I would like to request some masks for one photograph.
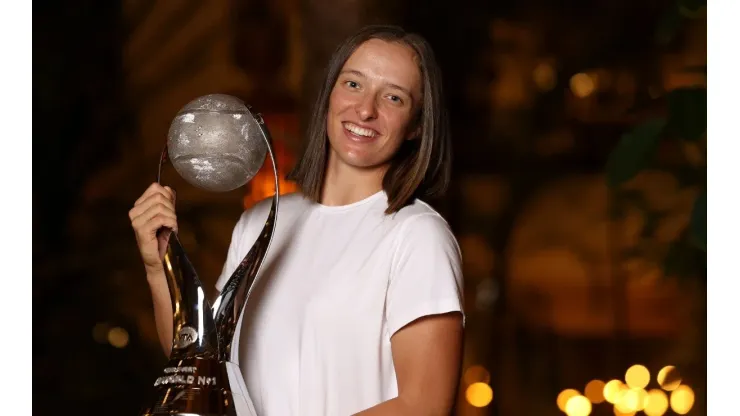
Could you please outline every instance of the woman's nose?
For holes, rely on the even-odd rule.
[[[356,107],[356,111],[361,120],[371,120],[377,118],[377,111],[375,97],[371,94],[367,94],[358,102]]]

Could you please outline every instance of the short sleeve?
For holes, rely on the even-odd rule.
[[[243,235],[247,225],[248,213],[245,211],[237,222],[233,230],[229,247],[227,252],[227,256],[221,272],[216,282],[215,286],[218,292],[220,293],[233,272],[234,272],[242,260],[241,250],[240,248]]]
[[[463,299],[463,281],[461,267],[461,253],[457,242],[446,221],[436,213],[422,213],[408,219],[399,227],[386,298],[386,318],[390,335],[408,324],[421,317],[451,312],[461,312],[464,320]]]

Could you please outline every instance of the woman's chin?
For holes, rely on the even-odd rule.
[[[382,164],[378,162],[378,158],[374,156],[372,152],[363,151],[363,149],[352,149],[344,148],[334,154],[337,158],[336,162],[340,165],[350,168],[362,170],[372,169]]]

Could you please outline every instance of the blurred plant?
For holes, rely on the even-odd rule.
[[[625,253],[626,257],[645,256],[647,251],[656,251],[655,236],[656,224],[672,213],[665,209],[657,209],[645,201],[645,194],[624,188],[648,169],[654,169],[658,150],[670,151],[679,148],[683,150],[682,163],[670,163],[659,168],[661,172],[671,174],[678,184],[677,193],[689,188],[699,190],[691,208],[690,218],[664,250],[657,250],[663,260],[664,274],[677,276],[696,275],[705,270],[707,237],[706,232],[706,149],[707,103],[706,81],[701,85],[678,88],[665,93],[666,107],[660,116],[654,116],[642,122],[623,135],[609,157],[606,168],[607,184],[620,201],[629,201],[632,205],[640,207],[646,218],[638,243],[632,251]],[[706,0],[678,0],[667,11],[658,24],[654,39],[660,45],[665,46],[675,38],[685,20],[706,18]],[[686,67],[686,71],[706,74],[706,65]],[[624,212],[614,212],[618,217]]]

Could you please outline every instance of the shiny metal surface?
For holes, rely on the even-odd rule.
[[[243,102],[235,97],[221,94],[212,94],[197,98],[183,107],[170,125],[167,142],[169,157],[176,171],[189,183],[199,188],[216,192],[230,191],[242,186],[254,177],[263,164],[267,153],[267,146],[256,120]]]
[[[229,378],[225,363],[213,359],[191,358],[184,359],[170,359],[161,376],[155,380],[156,396],[152,401],[152,405],[143,411],[142,416],[181,415],[216,416],[239,416],[236,411],[235,400],[244,400],[238,395],[234,395],[230,387]]]
[[[215,324],[208,301],[194,267],[187,257],[176,233],[172,233],[163,262],[173,307],[173,345],[170,359],[197,358],[217,358],[218,350],[218,337]]]
[[[270,210],[262,231],[250,250],[229,279],[212,307],[206,296],[201,283],[176,234],[172,232],[163,262],[173,308],[173,331],[172,350],[168,364],[154,384],[154,397],[141,416],[179,415],[200,416],[256,416],[239,369],[238,354],[231,355],[231,351],[237,326],[255,278],[262,265],[275,229],[279,196],[279,181],[271,137],[262,117],[248,106],[241,104],[245,126],[251,126],[239,134],[259,137],[270,156],[275,177],[275,191]],[[252,166],[255,160],[264,160],[265,154],[259,157],[260,147],[249,145],[258,154],[239,160],[251,160],[240,164],[223,163],[219,168],[233,171],[216,173],[200,179],[186,164],[180,166],[189,177],[184,177],[188,182],[205,189],[220,191],[231,190],[236,183],[245,184],[262,166]],[[217,103],[227,103],[216,115],[223,116],[223,111],[231,111],[242,102],[233,97],[219,96],[218,100],[201,98],[191,102],[189,111],[211,111]],[[161,183],[162,168],[168,162],[173,162],[170,136],[160,158],[156,182]],[[205,149],[211,160],[229,160],[207,144],[190,142],[193,149]],[[211,117],[193,118],[194,131],[204,132],[206,127],[214,126]],[[205,142],[216,135],[210,133],[192,137]],[[235,180],[242,173],[246,175],[246,179]],[[223,142],[230,143],[238,141],[231,138]]]
[[[276,220],[279,198],[279,179],[272,147],[268,145],[268,149],[271,158],[275,182],[275,193],[273,197],[268,217],[259,236],[249,251],[227,281],[222,291],[214,303],[214,315],[219,341],[219,360],[229,360],[234,339],[234,334],[239,320],[255,278],[261,267],[265,256],[269,248],[276,225]],[[257,121],[267,143],[271,143],[271,138],[262,118],[258,116]]]

